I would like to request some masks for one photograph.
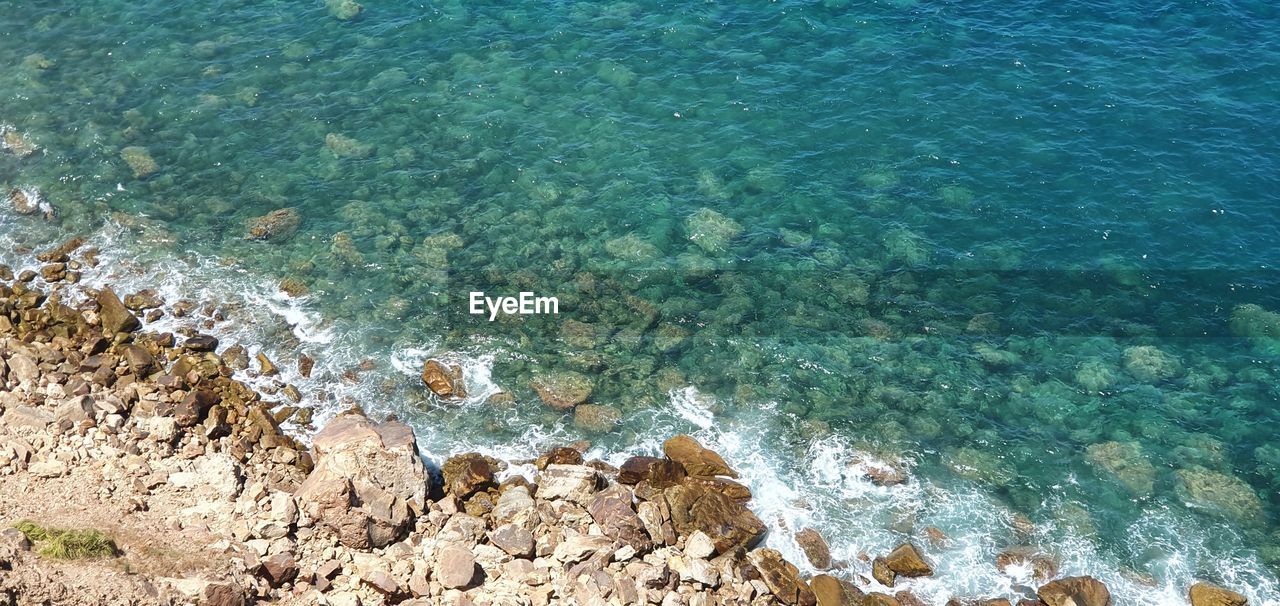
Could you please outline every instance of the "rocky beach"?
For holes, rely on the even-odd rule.
[[[310,357],[279,361],[214,337],[218,302],[164,305],[152,291],[124,292],[78,285],[81,270],[97,265],[97,251],[77,239],[39,253],[40,271],[0,272],[0,605],[247,605],[251,604],[654,605],[921,606],[912,586],[953,556],[947,534],[930,526],[892,550],[841,560],[820,533],[810,528],[789,529],[806,562],[792,562],[763,543],[769,528],[753,511],[753,495],[731,462],[688,435],[671,435],[652,456],[632,456],[617,466],[586,455],[588,443],[565,444],[531,460],[501,460],[478,453],[423,452],[409,424],[364,412],[359,402],[315,428],[292,385],[266,395],[239,378],[276,375],[285,363],[310,370]],[[1114,603],[1105,584],[1089,576],[1065,574],[1051,543],[1037,542],[1029,528],[989,563],[992,568],[1030,570],[1035,586],[1011,584],[1004,595],[950,595],[947,606],[1107,606]],[[422,367],[422,389],[445,401],[461,397],[468,388],[459,368],[431,359]],[[1247,599],[1231,589],[1200,581],[1185,588],[1184,602],[1193,606],[1244,606]],[[547,407],[591,411],[571,382],[549,381],[534,386]],[[188,314],[202,305],[210,318],[178,333],[148,331],[147,324],[165,314]],[[903,468],[873,464],[859,467],[871,483],[890,487],[907,481]],[[1109,446],[1089,454],[1100,461],[1133,460]],[[1146,472],[1130,465],[1118,474],[1143,489]]]

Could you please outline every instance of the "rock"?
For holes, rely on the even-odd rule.
[[[143,311],[163,306],[164,301],[154,289],[145,289],[136,293],[128,294],[122,299],[126,307],[134,311]]]
[[[247,604],[243,589],[238,582],[231,581],[210,581],[204,585],[199,597],[201,606],[243,606]]]
[[[672,556],[667,561],[668,567],[679,576],[682,581],[690,581],[713,587],[719,585],[721,578],[720,572],[714,565],[707,561],[700,558]]]
[[[1280,339],[1280,313],[1269,311],[1256,304],[1244,304],[1236,307],[1232,312],[1229,324],[1230,331],[1234,336],[1263,339]]]
[[[535,544],[533,535],[526,529],[516,524],[509,523],[498,527],[488,534],[491,543],[515,558],[532,558]]]
[[[701,531],[695,531],[687,537],[684,550],[685,554],[691,557],[701,559],[708,559],[715,555],[716,551],[714,542],[707,534]]]
[[[13,155],[19,158],[25,158],[35,153],[39,150],[38,146],[30,141],[19,131],[0,124],[0,148]]]
[[[328,11],[331,16],[339,20],[348,21],[356,18],[363,11],[363,6],[353,0],[326,0],[325,4]]]
[[[179,404],[175,407],[173,416],[179,427],[191,427],[203,421],[209,410],[221,402],[221,396],[209,390],[200,389],[189,392]]]
[[[30,383],[34,384],[38,379],[40,374],[37,362],[26,355],[18,354],[13,354],[7,362],[11,378],[20,383]]]
[[[738,476],[717,453],[701,446],[698,442],[688,435],[679,435],[667,440],[663,445],[664,452],[668,458],[681,464],[690,475],[697,476],[716,476],[721,475],[736,478]]]
[[[93,419],[94,413],[94,401],[92,397],[86,396],[76,396],[59,405],[55,411],[54,418],[55,422],[68,422],[73,426],[85,421]]]
[[[188,351],[197,352],[209,352],[214,351],[218,347],[219,341],[217,338],[210,335],[198,334],[188,338],[183,342],[182,347]]]
[[[447,460],[441,468],[445,484],[445,491],[461,499],[465,499],[475,493],[495,488],[494,473],[487,458],[477,453],[469,453],[454,456]]]
[[[1226,516],[1241,524],[1250,525],[1262,525],[1265,520],[1265,514],[1261,500],[1250,485],[1236,477],[1197,466],[1187,469],[1180,469],[1175,472],[1178,482],[1176,489],[1179,496],[1186,502],[1195,507],[1203,508]]]
[[[248,224],[245,240],[267,240],[278,241],[288,239],[296,232],[301,222],[300,212],[293,208],[282,208],[270,212],[265,215],[251,219]]]
[[[719,555],[738,549],[750,549],[762,540],[766,531],[764,524],[746,507],[722,494],[697,485],[678,485],[666,489],[660,494],[670,513],[672,525],[681,536],[687,536],[700,530],[711,538]]]
[[[865,478],[877,486],[888,487],[900,485],[906,483],[909,477],[907,471],[899,464],[883,461],[867,456],[858,456],[849,461],[847,467],[856,474]]]
[[[1204,582],[1197,582],[1189,589],[1189,599],[1191,606],[1246,606],[1248,602],[1244,595]]]
[[[709,208],[703,208],[690,215],[685,221],[685,228],[688,239],[707,252],[715,254],[725,252],[732,240],[742,232],[743,228],[739,223]]]
[[[544,470],[547,466],[552,464],[571,465],[581,465],[584,461],[581,451],[572,448],[564,447],[556,447],[539,456],[535,461],[535,467],[540,470]]]
[[[434,571],[434,579],[441,583],[446,589],[460,589],[471,585],[476,576],[476,563],[473,555],[469,549],[458,545],[449,545],[437,553]]]
[[[889,569],[884,559],[879,556],[872,561],[872,577],[879,583],[888,587],[894,587],[896,580],[896,573]]]
[[[313,439],[315,468],[295,494],[301,508],[311,519],[333,531],[345,546],[356,549],[385,546],[403,538],[411,522],[410,508],[423,511],[429,482],[412,431],[407,425],[394,421],[377,424],[359,414],[348,413],[335,418]]]
[[[156,366],[154,356],[146,349],[138,345],[133,344],[129,344],[120,349],[121,356],[129,368],[131,373],[138,377],[145,377],[153,372]]]
[[[23,427],[39,431],[44,430],[53,420],[53,416],[43,410],[23,405],[17,405],[6,408],[3,415],[0,419],[5,427],[14,428]]]
[[[362,143],[352,138],[336,133],[328,133],[325,138],[325,144],[326,148],[340,158],[367,158],[373,153],[374,149],[372,145]]]
[[[634,485],[649,478],[650,474],[650,465],[662,460],[656,457],[642,456],[636,456],[628,459],[621,466],[616,480],[621,484]]]
[[[863,592],[850,582],[841,580],[827,574],[820,574],[811,579],[810,586],[816,598],[817,606],[861,606],[865,597]]]
[[[621,421],[621,413],[614,408],[609,406],[583,403],[574,408],[574,426],[582,430],[593,433],[608,433],[615,430],[617,426]]]
[[[1011,567],[1024,567],[1029,568],[1034,579],[1039,582],[1044,582],[1058,575],[1058,562],[1054,557],[1027,546],[1016,546],[1004,550],[997,555],[995,561],[997,568],[1007,574],[1007,569]]]
[[[128,165],[137,179],[144,179],[159,171],[159,167],[146,148],[137,146],[131,146],[121,149],[120,155]]]
[[[933,569],[912,544],[904,543],[897,547],[889,555],[882,557],[886,567],[898,576],[907,577],[924,577],[933,575]]]
[[[271,556],[262,561],[262,574],[272,587],[278,587],[295,579],[298,573],[298,566],[293,553],[286,552]]]
[[[140,321],[129,311],[110,287],[103,287],[96,298],[99,308],[98,314],[103,331],[108,335],[117,333],[137,331],[141,326]]]
[[[815,529],[805,528],[795,534],[795,539],[814,568],[821,569],[831,568],[832,560],[829,546],[825,540]]]
[[[621,486],[615,485],[596,494],[588,507],[591,517],[607,537],[633,548],[637,554],[645,554],[652,548],[652,544],[643,524],[632,506],[633,497],[631,490]]]
[[[278,374],[279,370],[266,354],[264,351],[259,351],[256,358],[259,364],[259,373],[264,376],[272,376]]]
[[[1130,492],[1136,496],[1144,497],[1152,494],[1157,470],[1143,454],[1140,445],[1135,442],[1107,442],[1090,445],[1086,450],[1086,459],[1092,464],[1112,475]]]
[[[765,547],[748,552],[747,559],[758,572],[770,591],[784,604],[795,606],[812,606],[816,604],[816,596],[807,584],[800,578],[798,569],[783,558],[780,552]]]
[[[1091,577],[1085,576],[1060,578],[1039,588],[1037,594],[1045,606],[1108,606],[1112,603],[1110,593],[1104,584]]]
[[[552,557],[558,561],[566,563],[575,563],[586,559],[598,553],[607,551],[611,553],[615,543],[607,537],[594,535],[576,534],[566,538],[555,547]]]
[[[242,345],[236,344],[225,349],[219,357],[224,365],[233,370],[243,370],[249,368],[249,360],[247,351]]]
[[[536,497],[543,500],[563,499],[585,506],[589,504],[600,484],[601,479],[597,470],[586,465],[558,465],[552,464],[540,473]]]
[[[560,410],[567,410],[588,400],[593,388],[590,379],[585,376],[575,372],[561,372],[536,378],[531,382],[531,386],[547,406]]]
[[[1153,346],[1134,346],[1124,349],[1124,367],[1127,372],[1140,382],[1153,383],[1172,378],[1181,373],[1182,368],[1180,362],[1175,358]]]
[[[68,470],[67,466],[62,462],[55,460],[47,460],[45,461],[38,461],[30,464],[28,470],[34,475],[44,478],[52,478],[59,477],[66,474]]]
[[[421,379],[436,396],[447,400],[464,399],[467,394],[463,380],[463,374],[460,366],[446,363],[435,359],[428,359],[425,364]]]
[[[905,606],[896,597],[878,592],[872,592],[865,595],[861,606]]]
[[[45,199],[41,192],[33,188],[14,188],[9,192],[8,201],[15,212],[21,215],[34,215],[43,213],[46,219],[52,218],[53,208]]]
[[[380,594],[390,596],[398,594],[400,590],[399,583],[387,573],[381,570],[377,570],[362,579],[362,580]]]

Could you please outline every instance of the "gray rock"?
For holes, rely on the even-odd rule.
[[[519,558],[531,558],[534,550],[534,537],[529,531],[515,524],[506,524],[489,533],[489,539],[496,546],[511,556]]]

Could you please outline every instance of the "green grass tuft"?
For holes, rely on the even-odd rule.
[[[74,560],[90,558],[111,557],[117,555],[118,550],[113,540],[102,532],[94,529],[59,529],[42,527],[28,520],[23,520],[14,525],[32,544],[40,544],[37,553],[45,557],[66,560]]]

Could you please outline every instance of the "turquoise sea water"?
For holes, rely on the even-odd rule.
[[[1029,580],[996,572],[992,557],[1009,544],[1032,543],[1060,558],[1062,572],[1103,575],[1129,603],[1175,603],[1193,577],[1229,583],[1262,604],[1280,601],[1280,382],[1280,278],[1273,266],[1280,252],[1280,10],[1265,2],[826,2],[751,3],[369,2],[355,19],[341,20],[322,2],[0,2],[0,122],[12,138],[0,161],[2,189],[36,188],[58,211],[52,221],[0,209],[7,262],[75,233],[90,235],[110,262],[86,278],[220,303],[233,322],[216,329],[287,362],[301,348],[319,361],[312,379],[286,372],[321,418],[352,402],[413,421],[432,453],[479,447],[519,456],[554,443],[590,438],[603,456],[651,450],[672,431],[693,431],[743,465],[775,532],[770,543],[795,554],[784,527],[818,526],[843,557],[877,553],[934,525],[953,538],[934,551],[941,577],[916,586],[926,598],[1020,596]],[[541,404],[528,385],[534,375],[580,372],[620,425],[603,434]],[[487,321],[465,315],[470,290],[559,296],[560,316]],[[463,404],[432,401],[416,377],[425,356],[442,356],[465,365],[474,396]],[[914,480],[902,488],[873,487],[849,463],[869,453],[908,461]],[[245,239],[248,220],[287,207],[302,218],[296,233],[266,241]],[[157,169],[139,179],[123,152],[142,147]],[[310,294],[289,299],[274,288],[285,277],[304,283]],[[177,329],[190,321],[165,318],[155,328]],[[21,158],[19,138],[40,148]],[[500,387],[514,402],[487,400]]]

